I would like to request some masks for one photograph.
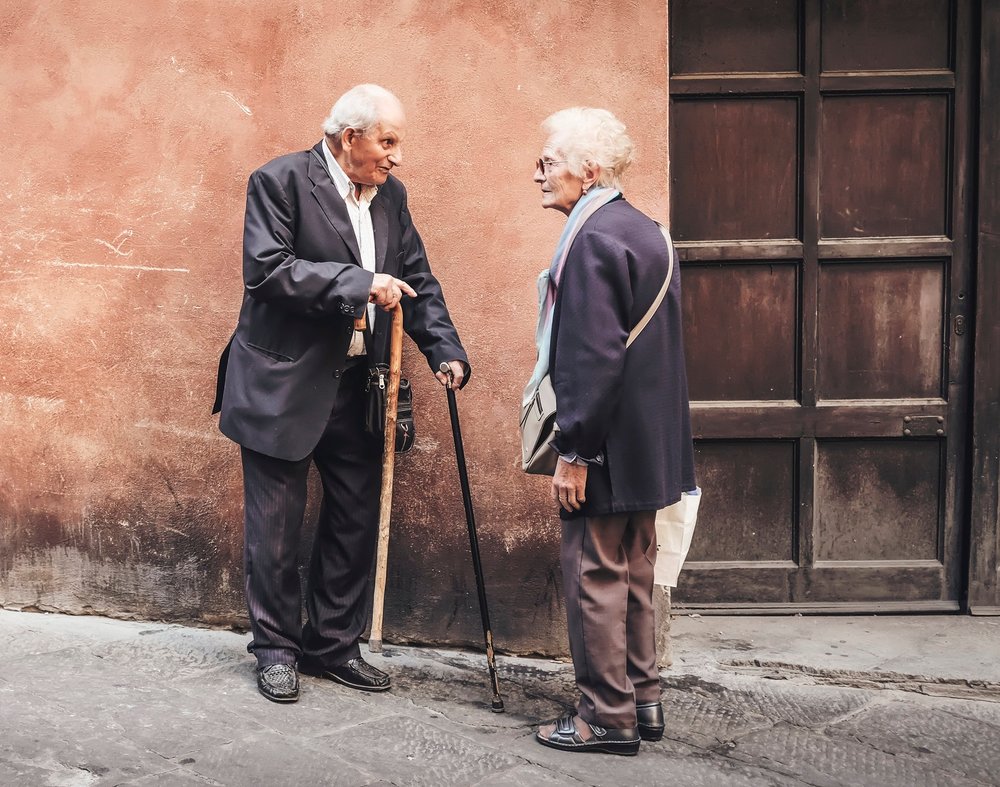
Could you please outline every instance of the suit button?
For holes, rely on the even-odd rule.
[[[335,369],[332,376],[335,378],[340,378],[342,373],[343,372],[339,369]]]

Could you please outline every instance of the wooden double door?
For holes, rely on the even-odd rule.
[[[674,600],[676,606],[706,610],[876,611],[955,610],[962,604],[967,485],[971,231],[970,218],[974,3],[943,0],[670,0],[670,133],[671,227],[682,261],[686,343],[699,478],[705,492],[699,527]]]

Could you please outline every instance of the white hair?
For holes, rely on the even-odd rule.
[[[634,144],[627,134],[625,125],[607,110],[587,107],[573,107],[556,112],[544,120],[540,127],[548,134],[548,144],[566,159],[568,170],[577,177],[583,177],[586,165],[596,165],[601,169],[595,185],[621,189],[621,177],[633,160]]]
[[[322,127],[325,134],[339,140],[343,131],[350,128],[362,134],[366,133],[378,123],[382,116],[382,111],[387,103],[401,104],[396,96],[381,86],[373,84],[362,84],[354,87],[346,92],[336,101]]]

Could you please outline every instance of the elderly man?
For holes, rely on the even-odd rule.
[[[406,119],[398,98],[377,85],[358,85],[342,95],[322,127],[326,137],[309,150],[278,157],[251,174],[248,185],[243,248],[244,297],[236,330],[221,358],[215,412],[221,410],[220,431],[241,446],[244,485],[245,583],[259,691],[270,700],[290,703],[299,697],[297,669],[364,691],[389,690],[389,676],[361,659],[358,641],[368,621],[367,589],[376,543],[383,442],[364,431],[365,388],[369,366],[387,361],[390,311],[402,301],[405,328],[435,370],[447,361],[453,377],[435,371],[440,384],[460,388],[470,377],[468,361],[410,215],[404,186],[390,173],[401,164]],[[305,600],[308,621],[302,626],[297,554],[306,501],[307,472],[314,462],[322,482],[323,499],[311,556]]]

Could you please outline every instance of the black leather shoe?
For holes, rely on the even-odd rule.
[[[294,666],[286,664],[275,664],[257,668],[257,684],[259,692],[269,700],[282,703],[295,702],[299,696],[299,687],[298,678]]]
[[[643,741],[659,741],[663,736],[665,726],[663,710],[660,701],[655,703],[637,704],[636,709],[638,732]]]
[[[313,676],[331,680],[351,688],[363,691],[375,692],[388,691],[391,687],[390,676],[384,672],[369,664],[360,657],[356,657],[341,665],[333,667],[320,667],[305,663],[301,666],[302,672]]]
[[[597,725],[589,725],[592,735],[589,740],[583,740],[577,730],[574,720],[575,714],[569,713],[556,720],[556,728],[549,736],[543,736],[540,730],[536,733],[536,740],[543,745],[553,748],[573,752],[599,752],[630,756],[637,755],[640,744],[640,738],[636,728],[612,729],[604,728]]]

